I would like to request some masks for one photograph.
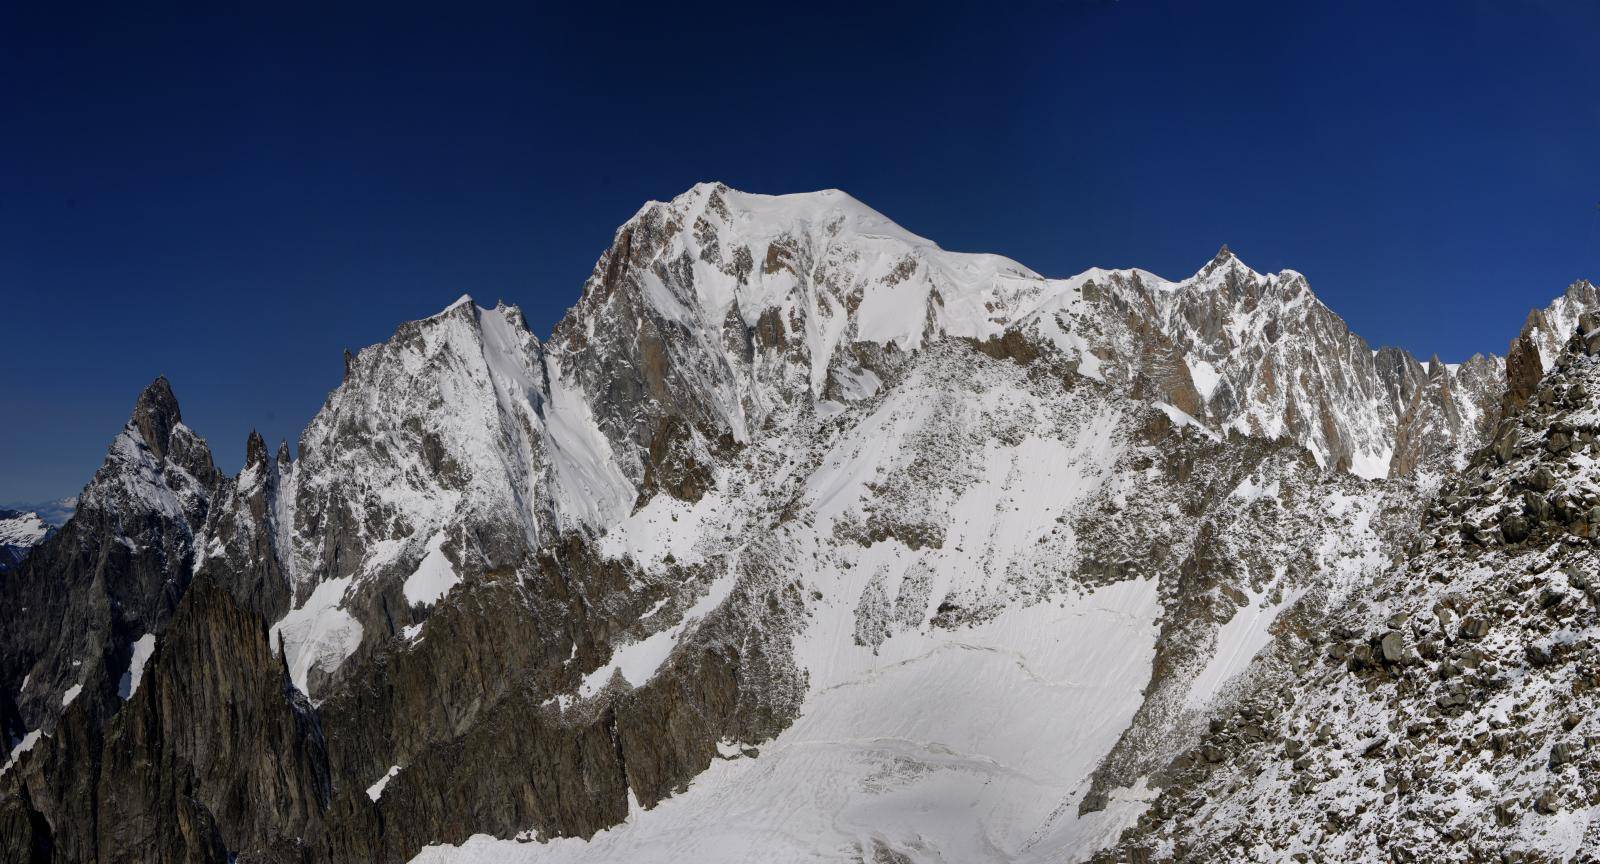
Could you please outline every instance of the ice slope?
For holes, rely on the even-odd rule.
[[[1299,592],[1289,592],[1276,603],[1268,602],[1264,594],[1252,592],[1247,596],[1247,601],[1218,632],[1216,645],[1208,662],[1191,684],[1187,699],[1188,708],[1199,710],[1209,705],[1225,684],[1245,670],[1255,657],[1272,639],[1270,628],[1280,615],[1298,599]]]
[[[145,667],[154,651],[157,636],[153,633],[147,633],[134,641],[131,647],[132,655],[129,667],[119,682],[118,691],[119,697],[125,700],[132,698],[141,683]]]
[[[273,643],[282,645],[293,683],[303,692],[310,693],[309,676],[313,667],[328,673],[336,670],[343,661],[358,648],[363,634],[363,626],[350,612],[341,607],[350,586],[350,578],[320,582],[308,598],[273,625],[270,633]]]

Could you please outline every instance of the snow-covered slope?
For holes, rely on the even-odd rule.
[[[36,513],[47,525],[59,527],[72,517],[77,505],[77,496],[68,497],[42,502],[13,502],[0,504],[0,509]]]

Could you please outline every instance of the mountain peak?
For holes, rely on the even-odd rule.
[[[246,468],[266,464],[268,457],[268,453],[265,441],[256,429],[252,429],[247,437],[246,452]]]
[[[631,222],[652,214],[676,213],[689,218],[700,216],[731,226],[738,225],[734,232],[742,236],[770,238],[785,234],[805,234],[809,229],[826,230],[841,228],[865,236],[891,237],[920,247],[937,247],[934,243],[907,230],[867,204],[839,188],[828,188],[806,192],[768,194],[740,191],[720,182],[701,182],[666,202],[651,201],[645,204]]]
[[[449,305],[431,317],[439,317],[445,315],[463,307],[471,307],[476,304],[470,294],[464,293]]]
[[[1235,264],[1244,265],[1240,258],[1224,243],[1202,269],[1201,272],[1207,272]]]
[[[1235,265],[1249,271],[1250,269],[1231,249],[1227,244],[1223,244],[1209,261],[1197,272],[1196,276],[1203,276],[1215,272],[1228,269]]]
[[[168,442],[172,431],[182,420],[178,403],[167,379],[163,376],[159,376],[144,389],[137,401],[129,423],[137,428],[146,445],[160,458],[165,458]]]

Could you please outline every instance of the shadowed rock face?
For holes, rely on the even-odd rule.
[[[290,686],[283,667],[267,643],[265,622],[208,578],[192,583],[172,617],[136,691],[114,716],[97,727],[87,701],[69,706],[51,736],[4,778],[17,803],[16,823],[43,827],[43,831],[6,837],[8,860],[28,860],[28,848],[49,848],[52,861],[227,861],[231,852],[256,860],[295,860],[301,837],[313,833],[328,805],[331,788],[319,722],[309,703]]]
[[[200,575],[214,575],[245,607],[263,614],[269,621],[277,621],[290,609],[293,586],[284,568],[285,556],[280,548],[285,533],[279,519],[283,494],[293,471],[286,444],[281,446],[276,458],[270,456],[262,437],[253,430],[246,442],[246,465],[237,478],[221,478],[217,483],[202,534],[208,540],[195,569]]]
[[[592,668],[611,649],[607,634],[625,632],[640,610],[623,590],[632,575],[572,538],[540,560],[531,579],[507,572],[490,574],[428,620],[419,643],[376,655],[320,708],[341,790],[325,819],[326,831],[309,841],[333,860],[404,860],[428,843],[461,842],[476,833],[587,837],[624,819],[631,796],[646,808],[682,789],[718,756],[718,740],[765,740],[784,728],[796,710],[794,671],[784,660],[785,644],[775,635],[753,640],[750,634],[785,632],[789,613],[750,603],[727,604],[712,615],[659,674],[639,688],[616,684],[578,711],[556,707],[557,695],[571,692],[579,668]],[[774,574],[751,571],[734,593],[759,593]],[[403,765],[374,802],[365,790],[392,766]]]
[[[130,423],[138,430],[140,437],[158,460],[166,458],[168,445],[173,429],[182,422],[178,404],[166,378],[160,376],[142,392],[135,406]]]
[[[669,203],[651,203],[617,233],[572,312],[542,344],[512,307],[460,302],[345,360],[343,380],[301,438],[298,460],[252,433],[237,477],[218,473],[163,378],[145,390],[72,521],[0,581],[0,714],[8,745],[42,732],[0,779],[0,847],[9,861],[394,861],[478,834],[586,838],[685,790],[719,758],[749,758],[789,729],[821,685],[798,645],[847,615],[846,642],[824,653],[893,651],[895,638],[962,638],[997,615],[1139,580],[1155,586],[1159,630],[1148,681],[1129,683],[1132,717],[1051,816],[1094,814],[1140,778],[1163,778],[1210,726],[1186,701],[1233,619],[1301,597],[1273,632],[1303,638],[1348,583],[1406,546],[1429,490],[1407,478],[1447,474],[1486,441],[1505,463],[1522,443],[1497,413],[1508,378],[1536,405],[1544,330],[1530,330],[1516,371],[1481,356],[1456,366],[1367,347],[1291,273],[1255,274],[1226,249],[1191,279],[1172,283],[1141,271],[1102,271],[1050,281],[1004,258],[948,254],[837,192],[772,200],[706,184]],[[1572,289],[1538,320],[1555,327],[1594,294]],[[860,847],[899,856],[898,840],[880,837]],[[998,520],[991,535],[968,534],[977,518]],[[1373,485],[1346,470],[1396,478]]]

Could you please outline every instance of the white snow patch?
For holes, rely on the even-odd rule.
[[[155,648],[156,638],[154,633],[146,633],[132,644],[132,655],[128,669],[120,679],[118,688],[119,696],[125,700],[130,699],[137,690],[142,678],[145,667]]]
[[[41,731],[36,729],[26,733],[23,737],[10,751],[4,765],[0,767],[0,775],[4,774],[22,755],[32,749],[41,737]]]
[[[1388,478],[1393,454],[1392,448],[1387,448],[1379,453],[1369,453],[1365,451],[1359,451],[1353,455],[1349,473],[1359,477],[1370,480]]]
[[[461,580],[443,549],[447,533],[441,530],[435,533],[428,542],[426,554],[416,570],[404,583],[403,594],[410,605],[433,605]]]
[[[698,541],[711,533],[714,526],[723,516],[728,502],[714,489],[696,502],[685,502],[667,495],[654,495],[644,507],[613,524],[601,541],[602,550],[609,557],[629,557],[641,563],[650,564],[665,561],[670,555],[672,560],[685,564],[704,560],[695,548]]]
[[[82,691],[82,684],[74,684],[65,691],[62,698],[62,706],[65,707],[71,704]]]
[[[1251,591],[1245,606],[1237,610],[1234,615],[1218,632],[1216,646],[1207,664],[1191,685],[1186,702],[1187,707],[1197,709],[1205,707],[1230,679],[1245,669],[1254,658],[1272,639],[1269,629],[1282,611],[1290,606],[1299,596],[1299,592],[1287,594],[1277,604],[1263,604],[1265,594]]]
[[[734,561],[701,598],[686,612],[678,625],[654,633],[642,640],[615,648],[609,662],[585,676],[578,691],[585,698],[592,697],[611,680],[614,672],[619,672],[630,685],[638,687],[649,681],[675,648],[679,638],[701,618],[716,608],[730,593],[736,581],[737,561],[736,555]]]
[[[861,369],[855,370],[837,367],[834,371],[834,377],[839,386],[840,392],[846,401],[856,401],[872,397],[882,388],[882,381],[871,369]]]
[[[1203,360],[1188,359],[1188,366],[1193,384],[1203,399],[1209,402],[1213,393],[1220,382],[1221,378],[1220,374],[1210,362]]]
[[[1275,479],[1268,483],[1257,483],[1255,477],[1246,477],[1233,491],[1230,497],[1250,502],[1265,498],[1280,500],[1280,482]]]
[[[1221,440],[1219,435],[1204,424],[1186,412],[1168,403],[1159,401],[1152,404],[1167,415],[1174,425],[1179,427],[1190,426],[1197,429],[1205,436],[1214,440]]]
[[[400,765],[394,765],[388,771],[366,790],[366,793],[371,800],[375,802],[381,798],[384,789],[387,785],[402,769]]]
[[[351,582],[351,576],[320,583],[302,606],[291,611],[272,627],[271,636],[275,643],[281,636],[292,680],[296,687],[309,694],[307,683],[310,670],[316,668],[331,674],[360,645],[363,627],[354,617],[338,606]]]

